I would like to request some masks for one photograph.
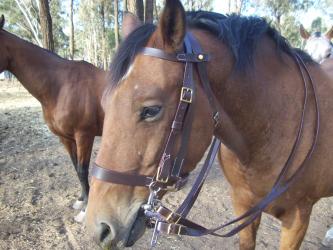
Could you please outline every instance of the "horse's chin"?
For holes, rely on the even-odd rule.
[[[134,245],[136,241],[142,237],[145,231],[146,225],[146,219],[145,217],[142,209],[140,209],[130,231],[126,242],[125,247],[130,247]]]
[[[133,246],[138,239],[141,238],[145,231],[146,225],[146,220],[143,211],[140,209],[135,216],[135,217],[131,225],[131,228],[121,239],[114,241],[111,236],[106,236],[100,244],[100,247],[105,250],[118,250]]]
[[[103,232],[101,237],[103,238],[99,243],[99,247],[104,250],[118,250],[133,246],[138,239],[141,238],[145,231],[146,225],[146,219],[144,215],[142,208],[138,209],[136,213],[131,216],[133,216],[128,226],[129,230],[124,229],[119,232],[118,237],[114,237],[113,238],[112,233],[108,232],[113,229],[109,229],[105,230],[105,234],[103,237]]]

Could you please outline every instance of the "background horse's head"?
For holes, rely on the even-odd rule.
[[[8,66],[8,55],[5,44],[4,43],[4,31],[3,29],[5,21],[4,15],[1,15],[0,20],[0,73],[4,71]]]
[[[331,40],[333,37],[333,27],[325,34],[320,33],[322,32],[316,32],[311,35],[301,24],[300,29],[300,33],[302,38],[306,40],[305,50],[309,53],[314,60],[320,63],[321,62],[332,55],[333,51],[333,46]]]
[[[156,172],[166,140],[170,132],[171,126],[179,100],[184,71],[184,64],[165,60],[140,54],[139,50],[142,46],[159,48],[169,53],[174,53],[183,49],[183,42],[186,31],[185,11],[179,1],[168,0],[156,29],[153,25],[145,25],[138,28],[138,22],[124,22],[131,25],[123,27],[125,36],[130,33],[119,49],[111,66],[112,82],[111,90],[106,92],[104,100],[105,118],[101,146],[96,161],[98,165],[120,172],[130,172],[137,174],[153,176]],[[144,230],[145,225],[139,214],[140,206],[147,200],[149,192],[148,188],[127,186],[103,182],[93,177],[91,183],[87,212],[87,228],[105,248],[115,244],[119,247],[133,244],[141,235]],[[187,157],[185,163],[185,171],[189,172],[194,168],[203,155],[211,140],[214,128],[211,109],[207,98],[201,86],[196,78],[196,92],[193,121]],[[179,147],[179,139],[175,148]]]

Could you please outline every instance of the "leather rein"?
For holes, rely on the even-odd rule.
[[[180,206],[174,212],[165,207],[159,199],[159,193],[165,191],[178,191],[186,184],[187,174],[182,173],[183,164],[186,156],[193,117],[193,107],[195,103],[195,97],[194,66],[196,66],[200,81],[211,106],[213,119],[216,127],[220,125],[220,116],[208,78],[205,63],[210,60],[210,56],[203,53],[198,42],[191,33],[187,33],[184,40],[184,53],[170,54],[158,49],[146,47],[142,49],[141,54],[166,60],[185,64],[184,75],[178,107],[171,126],[171,130],[158,166],[157,173],[153,176],[140,175],[132,173],[119,172],[101,167],[94,163],[91,174],[96,178],[106,182],[132,186],[142,186],[150,188],[150,193],[147,203],[142,206],[146,216],[155,227],[151,243],[152,247],[156,245],[159,233],[194,236],[212,235],[219,237],[229,237],[234,235],[254,221],[265,209],[269,204],[287,190],[296,179],[303,171],[307,162],[311,157],[316,145],[319,131],[319,106],[313,80],[302,58],[296,52],[293,57],[302,77],[304,89],[304,98],[302,108],[301,118],[299,122],[297,135],[290,154],[270,192],[256,205],[242,215],[224,224],[212,229],[208,229],[186,218],[197,198],[221,145],[220,139],[214,136],[208,153],[204,163],[190,191]],[[316,114],[316,124],[311,146],[305,158],[296,171],[287,179],[287,174],[300,143],[304,127],[304,119],[309,97],[308,86],[313,90]],[[216,232],[221,229],[241,221],[241,223],[236,226],[229,232],[222,234]],[[173,156],[177,136],[181,136],[181,144],[177,154]],[[307,84],[306,75],[309,81]]]

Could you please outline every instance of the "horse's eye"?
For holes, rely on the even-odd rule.
[[[154,105],[156,106],[143,107],[141,112],[140,115],[141,120],[154,120],[158,114],[159,114],[161,110],[161,106]]]

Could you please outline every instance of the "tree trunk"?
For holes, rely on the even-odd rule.
[[[49,51],[54,51],[54,45],[52,29],[52,21],[50,13],[48,0],[39,0],[39,8],[40,22],[43,39],[43,44],[44,48],[51,50]]]
[[[123,8],[126,13],[128,10],[128,2],[129,1],[125,0],[123,2]]]
[[[128,0],[128,11],[134,14],[142,21],[144,21],[144,9],[143,0]]]
[[[116,47],[117,49],[119,45],[119,5],[118,0],[115,0],[114,3],[114,39]]]
[[[99,67],[98,62],[98,42],[96,28],[94,28],[93,31],[93,49],[94,65],[97,67]]]
[[[240,15],[243,7],[244,1],[245,0],[236,0],[236,4],[237,2],[236,7],[236,13]]]
[[[159,14],[157,13],[159,13],[157,5],[156,1],[157,2],[156,0],[154,2],[154,14],[157,21],[158,21],[159,17]]]
[[[24,3],[25,2],[18,1],[20,0],[15,0],[16,3],[26,20],[28,24],[29,30],[29,31],[32,35],[39,46],[42,47],[43,45],[42,41],[39,38],[39,34],[37,25],[34,25],[32,21],[31,21],[33,18],[31,14]]]
[[[73,17],[74,13],[73,6],[73,0],[70,0],[70,57],[73,61],[74,57],[75,46],[74,33],[74,26]]]
[[[154,13],[154,0],[145,0],[145,19],[144,17],[145,23],[153,23]]]
[[[118,21],[119,17],[118,19],[119,11],[118,0],[115,0],[114,3],[114,13],[115,23],[114,27],[115,39],[115,44],[116,48],[118,48],[119,42],[119,25]]]
[[[105,2],[103,1],[101,1],[100,10],[101,23],[102,27],[101,26],[102,34],[102,51],[103,69],[106,70],[107,70],[108,66],[107,53],[108,55],[107,47],[106,42],[107,44],[106,38],[106,34],[105,17],[105,10],[106,12]],[[116,1],[117,3],[117,0]]]

